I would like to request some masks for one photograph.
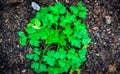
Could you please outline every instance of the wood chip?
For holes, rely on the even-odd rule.
[[[111,16],[105,16],[106,20],[107,25],[108,24],[111,24],[112,20],[111,22]]]
[[[98,30],[100,28],[96,27],[91,28],[94,30]]]
[[[109,72],[115,72],[116,70],[116,66],[114,65],[109,65],[109,70],[108,68]]]

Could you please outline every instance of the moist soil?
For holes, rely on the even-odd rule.
[[[89,34],[92,39],[92,41],[89,46],[87,50],[87,56],[86,54],[87,60],[82,66],[82,70],[81,74],[120,74],[120,13],[120,0],[84,0],[83,3],[87,8],[87,13],[88,11],[87,17],[84,21],[84,23],[86,23]],[[33,70],[31,68],[30,70],[30,65],[31,61],[30,61],[25,58],[25,54],[32,51],[32,47],[28,45],[29,46],[22,47],[19,45],[18,40],[19,38],[17,32],[25,30],[25,27],[28,22],[29,24],[29,20],[35,16],[36,11],[32,9],[31,4],[32,0],[0,0],[0,74],[35,74]],[[40,6],[45,6],[52,5],[57,1],[53,0],[35,0]],[[79,0],[58,0],[68,7],[71,5],[77,5],[78,1]]]

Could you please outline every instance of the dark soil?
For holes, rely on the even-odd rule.
[[[87,56],[88,60],[86,61],[82,67],[83,70],[81,74],[120,74],[120,13],[120,0],[84,0],[83,2],[86,7],[87,7],[88,11],[88,15],[86,19],[83,22],[87,24],[87,28],[90,35],[92,39],[92,41],[89,47],[88,48],[88,52]],[[24,58],[25,54],[31,51],[32,48],[30,46],[22,47],[19,45],[18,41],[18,37],[17,32],[25,29],[26,24],[30,22],[28,21],[33,17],[34,17],[36,11],[31,8],[31,4],[32,0],[0,0],[0,74],[34,74],[33,70],[29,68],[30,62],[30,61]],[[51,5],[55,3],[55,0],[34,0],[41,6]],[[65,4],[65,5],[69,7],[69,5],[76,5],[78,1],[79,0],[67,0],[69,2],[66,2],[66,0],[57,0]],[[97,53],[101,56],[96,56],[96,54]]]

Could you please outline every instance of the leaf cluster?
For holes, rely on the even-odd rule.
[[[26,58],[27,58],[33,61],[31,65],[31,69],[32,68],[38,73],[44,72],[48,72],[50,74],[56,74],[66,72],[71,68],[74,70],[77,69],[79,69],[81,65],[86,59],[85,54],[86,56],[86,48],[90,42],[91,40],[91,39],[88,34],[86,28],[86,26],[82,21],[83,18],[86,18],[86,9],[83,5],[82,2],[79,2],[77,6],[70,6],[68,10],[62,3],[59,2],[54,5],[53,5],[46,7],[41,7],[40,11],[36,13],[35,17],[31,19],[29,24],[26,25],[26,29],[24,33],[23,31],[18,32],[19,38],[20,36],[19,41],[22,46],[26,46],[27,44],[27,42],[31,45],[35,47],[33,50],[33,53],[27,54],[26,53]],[[41,43],[39,42],[44,41],[46,45],[53,45],[54,43],[57,47],[58,45],[57,49],[50,49],[46,51],[47,46],[44,48],[46,49],[41,50],[37,47],[39,47]]]
[[[42,58],[42,62],[40,58],[39,58],[42,53],[40,52],[42,51],[37,48],[34,48],[33,52],[35,53],[27,54],[26,57],[27,58],[34,61],[32,63],[31,65],[31,69],[32,68],[38,73],[44,72],[48,72],[50,74],[56,74],[65,72],[69,72],[67,71],[72,67],[73,70],[78,69],[83,62],[86,61],[85,54],[86,56],[86,52],[87,52],[85,48],[83,48],[77,52],[76,52],[74,48],[72,48],[67,51],[63,48],[59,48],[59,49],[58,51],[52,50],[51,50],[46,53],[45,54]]]

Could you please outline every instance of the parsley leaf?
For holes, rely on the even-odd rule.
[[[46,56],[43,57],[44,61],[47,61],[45,62],[51,66],[54,66],[56,62],[54,56],[53,58],[54,51],[48,51]]]
[[[30,39],[30,44],[34,46],[39,46],[39,39],[36,39],[36,37]]]
[[[42,64],[39,64],[39,68],[37,69],[36,70],[37,73],[46,72],[47,70],[47,69],[46,65]]]
[[[72,40],[71,42],[71,46],[72,45],[76,47],[81,48],[81,41],[77,39],[76,40]]]
[[[77,15],[79,11],[77,7],[75,6],[70,6],[70,9],[73,14]]]
[[[30,59],[31,61],[34,57],[34,54],[26,54],[26,58]]]
[[[83,62],[87,59],[86,58],[85,56],[87,52],[86,48],[82,48],[82,49],[78,51],[80,59],[81,59],[81,62]]]
[[[31,67],[32,68],[36,71],[36,69],[37,71],[39,67],[39,63],[37,62],[32,62]]]
[[[21,45],[21,46],[25,46],[26,44],[27,38],[24,33],[25,32],[18,32],[19,37],[20,35],[19,41]]]
[[[41,52],[38,48],[34,48],[33,52],[38,55],[42,54],[41,53]]]
[[[69,36],[73,33],[73,29],[70,29],[72,28],[68,25],[63,31],[63,33],[67,35],[68,36]]]

